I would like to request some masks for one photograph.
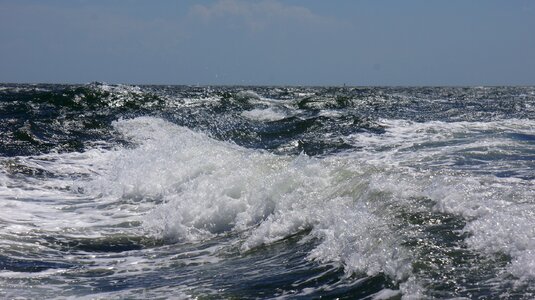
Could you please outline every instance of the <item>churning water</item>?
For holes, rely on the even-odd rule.
[[[201,87],[169,86],[126,86],[95,83],[81,86],[0,84],[0,297],[7,298],[237,298],[343,298],[354,299],[475,298],[532,299],[535,295],[535,87],[426,88]]]

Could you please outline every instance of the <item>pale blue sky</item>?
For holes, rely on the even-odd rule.
[[[102,81],[111,83],[295,85],[535,85],[535,0],[443,0],[400,1],[318,0],[215,0],[211,1],[167,0],[154,1],[142,0],[52,0],[48,1],[0,0],[0,82],[84,83],[94,81]]]

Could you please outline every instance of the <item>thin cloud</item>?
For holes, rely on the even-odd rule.
[[[242,22],[249,29],[253,31],[263,30],[271,26],[282,22],[306,25],[328,26],[337,24],[336,20],[313,13],[310,9],[299,6],[287,5],[274,0],[253,1],[231,0],[220,0],[211,5],[194,5],[190,11],[190,17],[206,23],[217,22],[230,18],[235,21]]]

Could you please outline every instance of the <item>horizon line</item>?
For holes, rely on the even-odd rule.
[[[72,85],[70,86],[95,84],[112,85],[143,86],[178,86],[201,87],[302,87],[345,88],[375,87],[380,88],[394,88],[398,87],[419,88],[447,88],[467,88],[490,87],[535,87],[535,83],[526,85],[522,84],[468,84],[464,85],[458,84],[445,84],[427,85],[409,84],[405,85],[399,84],[380,84],[358,85],[343,83],[338,85],[330,84],[248,84],[238,83],[234,84],[220,83],[133,83],[117,82],[95,81],[82,83],[76,82],[0,82],[0,85]]]

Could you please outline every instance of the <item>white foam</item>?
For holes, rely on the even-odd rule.
[[[286,114],[280,111],[278,111],[270,107],[271,108],[262,109],[258,109],[256,108],[252,110],[249,110],[242,112],[242,116],[246,117],[248,119],[258,121],[276,121],[281,120],[288,117],[287,116]]]
[[[242,252],[277,241],[299,232],[309,232],[308,237],[318,239],[318,246],[309,253],[309,259],[343,264],[348,272],[358,272],[373,275],[384,273],[391,278],[402,282],[400,289],[404,295],[417,297],[423,293],[418,278],[411,274],[412,251],[402,246],[403,233],[393,229],[397,222],[392,213],[396,207],[413,205],[410,198],[425,197],[435,202],[434,210],[454,214],[467,219],[466,229],[471,235],[466,244],[474,251],[509,254],[513,260],[506,270],[519,278],[535,278],[532,263],[535,259],[534,181],[457,172],[448,163],[437,169],[426,167],[438,157],[448,158],[456,152],[483,142],[498,148],[507,145],[516,147],[515,142],[498,136],[477,138],[483,132],[506,131],[528,133],[535,127],[532,120],[514,120],[489,123],[418,123],[395,120],[382,120],[387,129],[384,135],[359,134],[352,138],[364,148],[358,152],[318,159],[301,155],[296,157],[275,155],[262,151],[243,148],[231,143],[218,141],[207,136],[156,118],[142,117],[114,122],[115,129],[137,145],[113,150],[91,150],[84,153],[49,154],[36,157],[18,158],[20,164],[67,176],[42,179],[28,177],[21,180],[0,172],[0,197],[3,201],[0,216],[3,224],[12,224],[1,229],[1,233],[14,234],[33,230],[58,231],[80,236],[113,233],[112,225],[125,221],[143,221],[143,227],[130,229],[130,234],[146,234],[171,241],[193,241],[231,232],[240,233]],[[432,144],[453,139],[463,140],[450,145]],[[428,143],[425,147],[415,149],[422,143]]]
[[[4,168],[0,174],[0,197],[3,201],[0,211],[0,219],[4,224],[2,233],[12,234],[29,233],[34,231],[45,232],[67,233],[76,236],[101,236],[114,231],[111,226],[108,233],[104,228],[127,220],[134,221],[142,211],[142,206],[138,205],[134,206],[118,203],[116,199],[105,198],[100,196],[101,192],[94,194],[79,192],[87,185],[83,182],[99,176],[100,172],[107,170],[108,164],[117,153],[112,151],[96,149],[81,153],[48,154],[34,157],[0,158],[0,164],[9,168],[29,168],[34,170],[46,172],[41,177],[23,176],[10,176]],[[109,210],[96,209],[100,206],[109,206]]]
[[[528,160],[516,160],[514,155],[531,154],[530,144],[511,139],[507,134],[532,134],[535,127],[535,121],[522,119],[511,119],[491,122],[458,122],[450,123],[434,121],[422,123],[400,120],[382,120],[382,124],[387,128],[384,135],[360,134],[353,136],[354,143],[364,147],[365,151],[358,154],[369,163],[380,166],[389,165],[414,176],[414,180],[397,185],[434,201],[436,211],[455,214],[468,220],[465,230],[470,233],[467,243],[472,249],[486,253],[502,253],[512,256],[512,261],[507,270],[513,275],[521,279],[535,278],[535,274],[532,262],[535,261],[535,180],[523,180],[519,178],[500,178],[493,175],[501,171],[514,171],[519,174],[532,174],[533,162]],[[491,157],[488,163],[475,161],[475,165],[458,165],[456,161],[469,155],[512,155],[509,161],[506,156],[499,161]]]
[[[108,167],[108,172],[85,187],[94,194],[99,191],[107,198],[157,199],[161,203],[144,217],[144,227],[152,234],[172,241],[187,240],[192,241],[231,231],[247,232],[241,248],[244,251],[277,241],[304,230],[312,230],[310,235],[323,241],[308,258],[323,261],[338,261],[346,265],[348,270],[376,274],[384,272],[395,278],[405,278],[409,269],[406,254],[388,227],[389,223],[385,216],[376,216],[376,205],[369,201],[369,194],[374,192],[368,181],[358,182],[368,176],[365,166],[356,168],[337,158],[320,160],[303,156],[296,157],[278,156],[262,151],[244,149],[233,144],[216,141],[204,135],[156,118],[143,117],[134,119],[117,121],[114,125],[119,132],[140,145],[131,149],[122,149]]]
[[[387,210],[381,210],[391,204],[410,206],[410,197],[427,197],[436,203],[435,210],[455,214],[470,219],[466,229],[474,235],[467,242],[476,251],[502,251],[515,257],[509,271],[520,276],[533,276],[526,268],[521,270],[521,260],[529,260],[535,245],[521,241],[531,239],[535,222],[517,212],[519,203],[525,203],[527,211],[532,211],[533,182],[513,179],[501,179],[485,175],[463,177],[458,174],[451,175],[443,169],[414,168],[410,166],[422,161],[425,151],[403,151],[419,142],[448,140],[459,134],[476,133],[485,130],[513,129],[517,132],[527,131],[534,125],[532,121],[520,120],[505,121],[494,124],[467,123],[455,124],[437,122],[421,123],[390,121],[385,136],[369,137],[366,151],[321,160],[302,156],[297,157],[277,156],[260,151],[245,149],[229,143],[216,141],[206,136],[155,118],[138,118],[116,122],[115,127],[126,136],[141,144],[135,149],[124,149],[110,168],[114,171],[102,177],[101,190],[119,197],[159,198],[163,203],[146,215],[144,222],[147,230],[170,240],[197,240],[229,231],[248,231],[242,246],[243,251],[279,240],[303,230],[311,230],[310,235],[322,241],[308,258],[323,261],[338,261],[344,264],[348,269],[373,275],[382,272],[401,281],[410,275],[410,251],[400,246],[400,237],[391,230],[392,221]],[[513,219],[523,222],[519,228],[506,224],[494,228],[488,220]],[[428,147],[430,154],[448,156],[449,147]],[[494,248],[486,246],[484,241],[493,241]],[[496,141],[500,145],[511,141]]]
[[[372,300],[385,300],[392,299],[395,297],[399,297],[400,295],[400,291],[398,290],[386,289],[384,289],[379,292],[375,294],[374,293]]]
[[[245,90],[237,92],[234,97],[237,99],[242,100],[259,100],[263,98],[255,92],[250,90]]]
[[[288,117],[288,115],[283,112],[270,107],[271,108],[263,109],[255,109],[248,111],[244,111],[241,115],[249,119],[259,121],[276,121],[281,120]]]

